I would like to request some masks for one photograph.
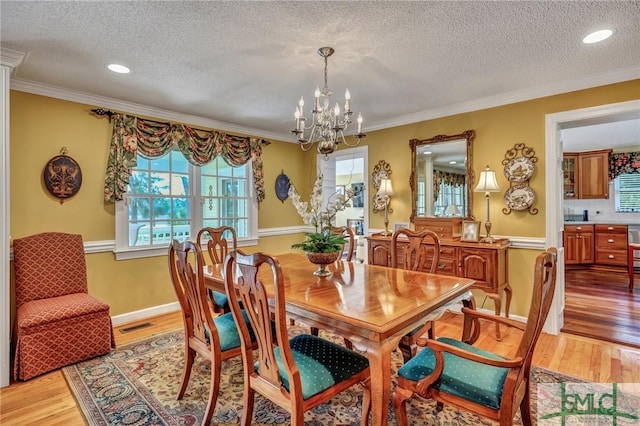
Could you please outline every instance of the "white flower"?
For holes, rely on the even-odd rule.
[[[308,202],[301,201],[301,197],[292,183],[289,189],[289,196],[298,213],[302,218],[305,224],[314,226],[317,232],[321,232],[325,226],[330,226],[338,211],[342,211],[347,207],[351,206],[350,201],[356,194],[352,188],[344,188],[344,193],[340,193],[336,192],[329,197],[329,202],[325,210],[322,210],[322,205],[323,199],[322,188],[323,176],[319,175],[314,184],[310,201]]]

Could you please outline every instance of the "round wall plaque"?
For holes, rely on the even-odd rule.
[[[275,190],[277,198],[283,203],[288,197],[288,193],[290,185],[289,178],[285,175],[283,171],[277,177],[275,183]]]
[[[43,171],[43,178],[45,186],[50,194],[59,199],[63,200],[71,197],[79,191],[82,183],[82,173],[80,167],[76,161],[67,155],[57,155],[48,161]]]

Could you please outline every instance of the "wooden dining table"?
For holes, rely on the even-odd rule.
[[[470,279],[405,270],[339,260],[327,267],[333,273],[325,278],[312,275],[317,266],[309,262],[303,252],[292,252],[275,255],[281,266],[284,279],[287,315],[291,318],[313,327],[328,331],[348,339],[368,358],[370,364],[372,411],[371,425],[386,425],[391,391],[391,353],[403,336],[428,320],[436,319],[449,306],[460,302],[475,309],[475,303],[469,288],[476,282]],[[225,292],[221,265],[209,265],[205,270],[205,284],[208,288]],[[268,292],[273,292],[273,279],[269,270],[258,276],[263,281]],[[477,323],[467,323],[462,338],[470,336]]]

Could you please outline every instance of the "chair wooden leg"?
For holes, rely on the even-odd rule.
[[[211,362],[211,377],[210,392],[207,405],[204,413],[202,422],[202,426],[207,426],[210,424],[215,408],[219,391],[220,386],[221,368],[221,361],[216,356],[217,362]]]
[[[353,345],[351,341],[345,338],[344,341],[344,343],[345,347],[351,350],[353,350]]]
[[[192,368],[196,354],[195,350],[189,348],[187,343],[185,346],[184,365],[182,379],[181,383],[176,399],[178,400],[182,399],[187,388],[189,381]]]
[[[318,336],[319,334],[319,328],[315,327],[310,327],[310,333],[315,336]]]
[[[245,385],[243,393],[243,412],[241,421],[242,425],[247,426],[251,426],[253,414],[255,395],[255,389],[246,386],[247,378],[245,373]]]
[[[406,389],[397,386],[393,392],[392,397],[392,402],[395,414],[396,419],[399,426],[408,426],[408,421],[406,411],[406,401],[413,396],[413,391]]]
[[[530,401],[530,389],[528,384],[527,384],[524,397],[520,404],[521,419],[523,426],[530,426],[533,424],[532,419]]]

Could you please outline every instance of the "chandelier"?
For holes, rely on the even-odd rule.
[[[356,138],[355,143],[348,143],[343,133],[352,122],[351,117],[353,113],[350,106],[350,94],[348,88],[345,92],[344,112],[341,114],[338,103],[331,109],[329,96],[333,93],[328,89],[327,78],[327,67],[328,57],[334,53],[334,49],[330,47],[322,47],[317,51],[320,56],[324,58],[324,87],[321,91],[318,86],[315,91],[311,122],[307,126],[307,119],[304,115],[304,100],[301,96],[295,112],[295,129],[291,131],[295,136],[303,151],[307,151],[317,142],[317,149],[318,153],[327,155],[336,151],[338,142],[350,146],[357,146],[362,138],[366,136],[362,131],[363,116],[358,113],[357,124],[357,133],[353,136]],[[310,129],[308,140],[304,133]]]

